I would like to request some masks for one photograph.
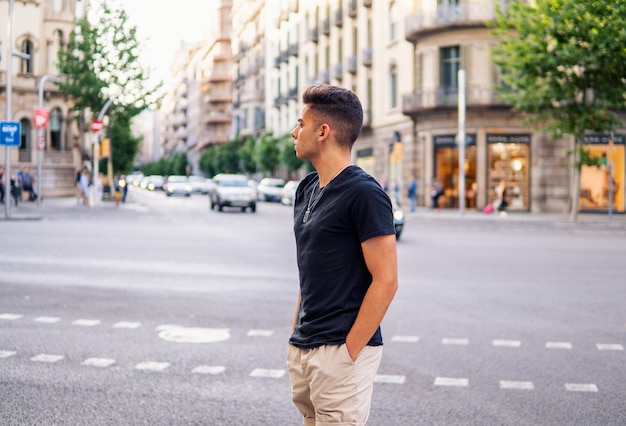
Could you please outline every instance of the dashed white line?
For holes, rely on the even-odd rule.
[[[161,362],[147,361],[149,362],[144,362],[137,364],[134,368],[138,370],[151,371],[163,371],[168,368],[171,364],[167,362]]]
[[[50,324],[56,323],[60,321],[60,318],[58,317],[45,316],[42,316],[38,317],[33,320],[34,322]]]
[[[442,344],[447,345],[468,345],[469,343],[469,339],[465,338],[443,338],[442,340]]]
[[[503,347],[518,348],[521,346],[521,342],[517,340],[493,340],[492,344],[496,347]]]
[[[419,341],[419,337],[417,336],[410,336],[396,335],[392,337],[392,342],[409,343],[415,343]]]
[[[268,337],[273,335],[275,331],[271,330],[266,330],[252,329],[247,332],[247,336],[256,337]]]
[[[10,351],[0,350],[0,358],[7,358],[12,356],[16,354],[16,352],[12,351]]]
[[[114,359],[106,358],[88,358],[83,361],[82,364],[86,366],[91,366],[95,367],[104,368],[108,367],[116,362]]]
[[[286,370],[278,369],[268,369],[256,368],[250,373],[250,377],[261,377],[276,378],[280,378],[284,376],[286,372],[284,371]]]
[[[96,326],[100,324],[101,322],[100,320],[92,319],[80,319],[76,320],[71,323],[72,325],[90,327]]]
[[[130,329],[135,329],[140,327],[142,323],[137,322],[133,322],[121,321],[114,324],[113,323],[113,328]]]
[[[375,384],[376,383],[383,383],[400,384],[404,384],[406,379],[406,377],[402,375],[381,375],[377,374],[374,379]]]
[[[192,373],[197,374],[217,375],[223,373],[226,369],[226,367],[222,366],[201,365],[196,367],[192,370]]]
[[[597,349],[601,351],[624,351],[624,349],[623,345],[619,344],[596,344]]]
[[[32,361],[38,362],[53,363],[57,362],[63,359],[65,357],[61,355],[47,354],[39,354],[29,359]]]
[[[579,392],[598,392],[598,387],[594,384],[582,384],[570,383],[566,383],[564,388],[568,391]]]
[[[572,343],[568,342],[546,342],[545,344],[545,348],[548,349],[554,349],[571,350],[573,347]]]
[[[5,313],[1,314],[0,315],[0,320],[5,320],[12,321],[17,320],[23,318],[23,315],[19,314]]]
[[[534,386],[532,382],[526,381],[512,381],[503,380],[499,381],[500,389],[505,389],[526,390],[533,390]]]
[[[440,377],[436,377],[434,383],[435,386],[446,386],[463,387],[467,387],[469,384],[469,380],[466,378],[454,378]]]

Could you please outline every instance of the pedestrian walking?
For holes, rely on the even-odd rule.
[[[291,132],[297,157],[311,161],[316,171],[307,175],[297,188],[294,206],[294,228],[300,284],[292,335],[289,341],[287,364],[291,382],[292,400],[303,416],[305,425],[336,424],[365,425],[369,416],[374,380],[382,355],[382,339],[380,324],[397,290],[397,263],[395,233],[391,200],[377,181],[351,162],[351,149],[361,131],[363,116],[362,105],[354,93],[344,88],[326,85],[314,85],[304,91],[302,112],[295,129]]]
[[[413,176],[409,185],[408,190],[408,196],[410,204],[410,211],[415,213],[416,209],[417,185],[417,184],[416,180]]]

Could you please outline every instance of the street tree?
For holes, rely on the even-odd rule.
[[[584,152],[584,137],[587,132],[608,133],[620,126],[618,114],[625,110],[626,79],[626,29],[623,24],[626,20],[626,0],[601,1],[597,0],[580,1],[574,0],[539,0],[532,2],[513,0],[506,10],[498,10],[493,27],[494,34],[500,39],[492,51],[495,64],[500,67],[503,84],[501,93],[502,99],[526,115],[527,121],[551,133],[555,139],[567,134],[574,137],[573,163],[574,173],[571,200],[570,219],[576,221],[580,195],[580,172],[582,164],[598,164]]]
[[[86,122],[86,111],[90,110],[94,119],[98,115],[108,100],[112,99],[113,103],[107,112],[111,122],[119,122],[107,129],[107,134],[111,139],[112,155],[126,157],[113,159],[114,170],[124,172],[129,171],[139,150],[139,144],[130,131],[131,119],[158,102],[161,83],[151,83],[149,74],[142,66],[139,60],[141,44],[137,38],[137,28],[128,23],[128,16],[123,9],[110,6],[108,2],[93,2],[90,6],[86,19],[79,19],[75,28],[70,37],[67,49],[59,51],[59,70],[67,78],[59,85],[72,99],[81,133],[89,127]],[[113,127],[126,126],[125,130]]]
[[[298,170],[302,168],[305,163],[304,161],[299,159],[296,155],[294,147],[293,139],[290,134],[285,134],[279,139],[280,141],[279,147],[280,151],[280,158],[281,162],[286,168],[290,176],[290,178],[295,176],[295,174]]]
[[[270,132],[265,132],[261,135],[257,150],[257,159],[261,171],[269,174],[273,176],[275,173],[280,161],[280,150],[278,146],[278,139],[274,137],[273,132],[269,131]]]

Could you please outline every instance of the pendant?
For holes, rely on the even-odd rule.
[[[310,215],[310,210],[306,210],[303,218],[303,223],[307,223]]]

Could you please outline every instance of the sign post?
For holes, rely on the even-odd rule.
[[[93,205],[98,204],[99,200],[99,148],[100,134],[104,127],[103,121],[100,119],[94,119],[90,125],[90,129],[93,135],[93,182],[91,194],[92,194],[92,201]]]

